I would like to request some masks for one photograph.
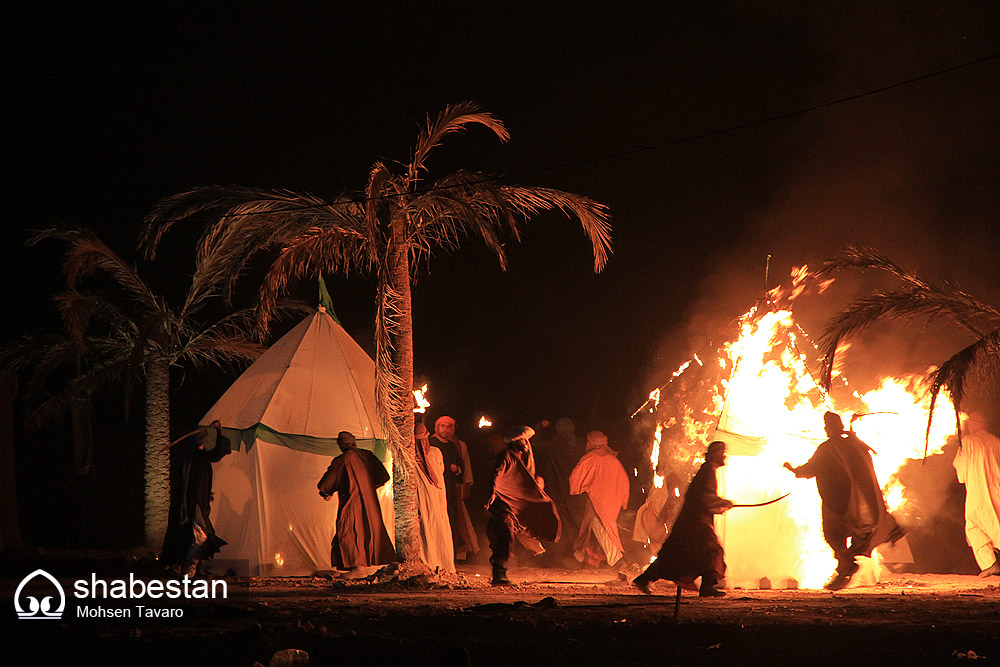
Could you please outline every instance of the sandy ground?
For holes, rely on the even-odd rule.
[[[611,570],[511,569],[515,587],[491,588],[486,567],[462,566],[459,575],[412,583],[355,581],[333,582],[328,578],[230,580],[233,594],[225,601],[187,610],[183,619],[65,619],[61,621],[21,621],[9,611],[4,624],[3,664],[34,665],[240,665],[267,664],[279,649],[298,649],[308,653],[312,664],[518,665],[605,664],[642,665],[911,664],[1000,663],[1000,577],[899,574],[878,584],[839,591],[730,589],[723,599],[702,599],[686,591],[677,606],[674,588],[659,582],[652,596],[642,595]],[[9,601],[20,580],[7,571],[0,582]]]

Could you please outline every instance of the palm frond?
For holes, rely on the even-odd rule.
[[[995,379],[995,377],[982,370],[988,367],[995,367],[1000,356],[1000,327],[957,352],[942,364],[929,376],[932,391],[939,391],[941,387],[947,387],[956,407],[965,399],[966,381],[970,375],[982,374],[983,379]]]
[[[46,239],[57,239],[67,242],[69,246],[63,264],[63,271],[70,289],[76,289],[81,282],[99,270],[106,272],[125,290],[126,294],[143,308],[154,309],[163,307],[163,303],[149,288],[132,266],[93,233],[85,228],[64,226],[52,227],[34,232],[27,242],[30,247]]]
[[[823,381],[826,388],[830,387],[834,359],[840,344],[861,334],[878,322],[919,318],[929,321],[942,320],[955,323],[977,338],[984,336],[989,329],[1000,324],[1000,313],[966,293],[956,290],[945,291],[917,287],[911,289],[891,291],[878,291],[852,303],[835,316],[827,325],[821,340],[821,350],[824,356],[823,369]]]
[[[956,418],[956,428],[961,446],[961,426],[960,421],[961,405],[965,398],[966,380],[970,374],[981,375],[985,381],[996,380],[997,367],[1000,362],[1000,327],[954,354],[928,376],[931,398],[925,440],[924,458],[929,448],[929,439],[936,400],[942,389],[947,389],[951,396]]]
[[[434,147],[438,146],[447,134],[464,131],[469,124],[483,125],[493,131],[502,142],[509,140],[509,134],[502,122],[488,112],[481,111],[480,107],[475,103],[467,101],[448,106],[432,120],[429,116],[426,127],[419,133],[408,170],[408,182],[412,185],[419,179],[419,173],[426,168],[425,162],[428,154]]]
[[[314,230],[332,230],[345,239],[353,238],[359,246],[365,242],[367,230],[359,219],[357,206],[345,198],[329,202],[308,193],[243,189],[242,194],[247,198],[239,201],[230,196],[223,199],[228,206],[216,221],[205,229],[199,243],[196,258],[196,269],[183,313],[193,312],[218,291],[229,304],[236,283],[244,274],[249,261],[260,253],[281,247]]]
[[[847,269],[856,269],[863,270],[872,269],[881,271],[894,276],[904,283],[916,288],[935,289],[933,285],[924,281],[914,274],[901,268],[877,250],[866,247],[851,245],[839,252],[837,256],[823,263],[818,270],[814,272],[818,277],[827,276],[838,270]]]
[[[64,385],[62,389],[40,403],[26,415],[25,423],[28,428],[36,429],[47,423],[64,419],[71,400],[82,391],[94,392],[120,380],[125,370],[123,361],[119,358],[108,358],[89,368],[86,375],[75,378]]]
[[[576,217],[580,222],[586,235],[591,242],[594,255],[594,270],[599,273],[606,265],[611,249],[611,229],[607,207],[587,197],[545,188],[512,186],[505,186],[503,189],[509,202],[526,218],[542,211],[557,209],[570,216]]]
[[[364,217],[367,238],[372,241],[380,237],[380,228],[379,211],[389,208],[393,202],[382,198],[391,193],[387,191],[397,189],[389,187],[394,180],[392,174],[382,162],[376,162],[372,167],[365,192]],[[372,257],[372,262],[377,261],[377,257]],[[371,247],[373,249],[377,245],[373,243]]]
[[[258,338],[267,332],[276,312],[279,297],[286,293],[289,282],[296,279],[317,277],[321,272],[338,273],[348,276],[351,271],[368,268],[371,257],[367,240],[354,233],[345,233],[339,228],[314,228],[305,231],[299,236],[290,240],[273,262],[266,275],[260,291],[257,328]]]
[[[248,201],[253,201],[262,197],[266,198],[271,191],[235,185],[227,186],[209,185],[195,188],[160,200],[145,218],[141,228],[139,246],[147,259],[155,259],[157,250],[163,237],[175,224],[205,213],[225,212]],[[229,219],[238,219],[235,215]]]

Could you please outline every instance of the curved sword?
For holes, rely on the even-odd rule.
[[[736,504],[732,505],[730,509],[732,508],[747,507],[760,507],[772,504],[777,502],[785,498],[790,495],[790,492],[768,501],[754,504]]]

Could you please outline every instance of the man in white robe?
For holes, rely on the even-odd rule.
[[[968,415],[962,434],[961,447],[953,462],[959,482],[966,485],[965,520],[965,531],[967,540],[981,569],[980,576],[1000,575],[1000,440],[986,430],[987,425],[985,417],[981,413],[973,412]]]
[[[449,520],[443,455],[437,447],[430,446],[428,429],[421,423],[417,423],[415,429],[417,464],[416,484],[421,542],[421,560],[432,569],[439,568],[444,571],[455,572],[454,550],[451,527]]]

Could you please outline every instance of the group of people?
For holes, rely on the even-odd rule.
[[[894,544],[904,533],[889,512],[874,469],[870,448],[851,431],[845,429],[841,417],[832,411],[824,414],[825,439],[806,463],[796,467],[787,462],[783,466],[798,478],[815,478],[820,497],[823,535],[837,562],[836,569],[823,588],[834,591],[845,588],[859,568],[856,557],[869,556],[880,544]],[[718,495],[716,473],[726,462],[726,443],[717,440],[710,444],[705,454],[705,462],[690,483],[680,512],[669,535],[651,565],[633,580],[633,585],[646,594],[651,593],[650,584],[659,579],[671,580],[681,588],[696,589],[702,597],[717,597],[726,595],[718,586],[726,571],[723,547],[714,531],[714,516],[728,511],[734,504]],[[966,538],[973,550],[983,577],[1000,574],[1000,440],[986,431],[983,416],[974,412],[966,422],[964,439],[954,462],[959,481],[966,485]]]
[[[869,556],[878,545],[896,542],[904,534],[888,510],[870,457],[872,450],[844,425],[839,415],[828,411],[823,418],[827,438],[804,465],[784,467],[799,478],[815,478],[822,503],[822,530],[838,565],[824,588],[835,591],[846,587],[858,569],[857,556]],[[480,549],[467,502],[474,479],[467,444],[455,436],[455,419],[444,415],[436,420],[433,434],[421,423],[416,424],[415,490],[420,526],[419,558],[430,567],[454,572],[455,565]],[[503,436],[490,436],[485,443],[493,460],[486,505],[486,532],[491,550],[492,584],[509,585],[507,570],[515,540],[535,555],[545,552],[544,543],[559,542],[564,520],[537,470],[531,440],[536,430],[521,425]],[[715,532],[714,518],[735,505],[718,495],[717,470],[726,464],[726,443],[717,440],[708,446],[703,464],[689,485],[680,511],[656,558],[632,583],[646,594],[655,580],[669,580],[706,598],[726,595],[719,585],[726,573],[724,549]],[[316,486],[325,501],[338,496],[336,531],[331,547],[331,564],[340,571],[389,564],[397,558],[381,515],[376,490],[391,479],[384,466],[371,452],[358,448],[353,434],[342,431],[336,440],[343,453],[334,459]],[[616,519],[629,499],[629,479],[603,432],[588,432],[585,451],[568,476],[569,493],[584,501],[578,530],[572,542],[573,554],[580,563],[616,565],[625,557]],[[199,560],[210,557],[226,543],[214,533],[210,519],[212,464],[231,451],[218,423],[214,421],[216,447],[205,449],[207,429],[197,433],[181,459],[181,471],[175,481],[175,499],[164,555],[179,574],[195,574]],[[982,415],[974,413],[967,419],[954,465],[959,481],[966,485],[966,537],[984,576],[1000,575],[1000,440],[988,432]]]
[[[430,567],[454,572],[455,563],[480,550],[468,505],[473,478],[467,444],[455,437],[455,419],[444,415],[435,421],[433,435],[419,421],[415,428],[416,454],[415,488],[419,521],[419,558]],[[531,439],[536,433],[532,427],[520,426],[505,435],[487,438],[487,450],[493,458],[489,483],[490,495],[483,508],[487,517],[486,532],[491,549],[492,583],[499,586],[511,584],[506,574],[513,544],[518,542],[534,555],[545,552],[544,542],[555,543],[561,538],[562,520],[558,507],[545,491],[545,479],[537,474]],[[390,480],[387,471],[372,453],[357,448],[353,434],[342,432],[337,441],[344,454],[334,459],[318,484],[320,495],[326,500],[338,493],[339,502],[336,531],[331,550],[331,563],[340,571],[392,563],[396,558],[379,511],[376,489]],[[586,512],[573,545],[579,559],[616,564],[625,554],[617,528],[618,512],[628,506],[629,480],[606,436],[598,430],[588,434],[587,450],[569,476],[570,493],[585,497]]]

